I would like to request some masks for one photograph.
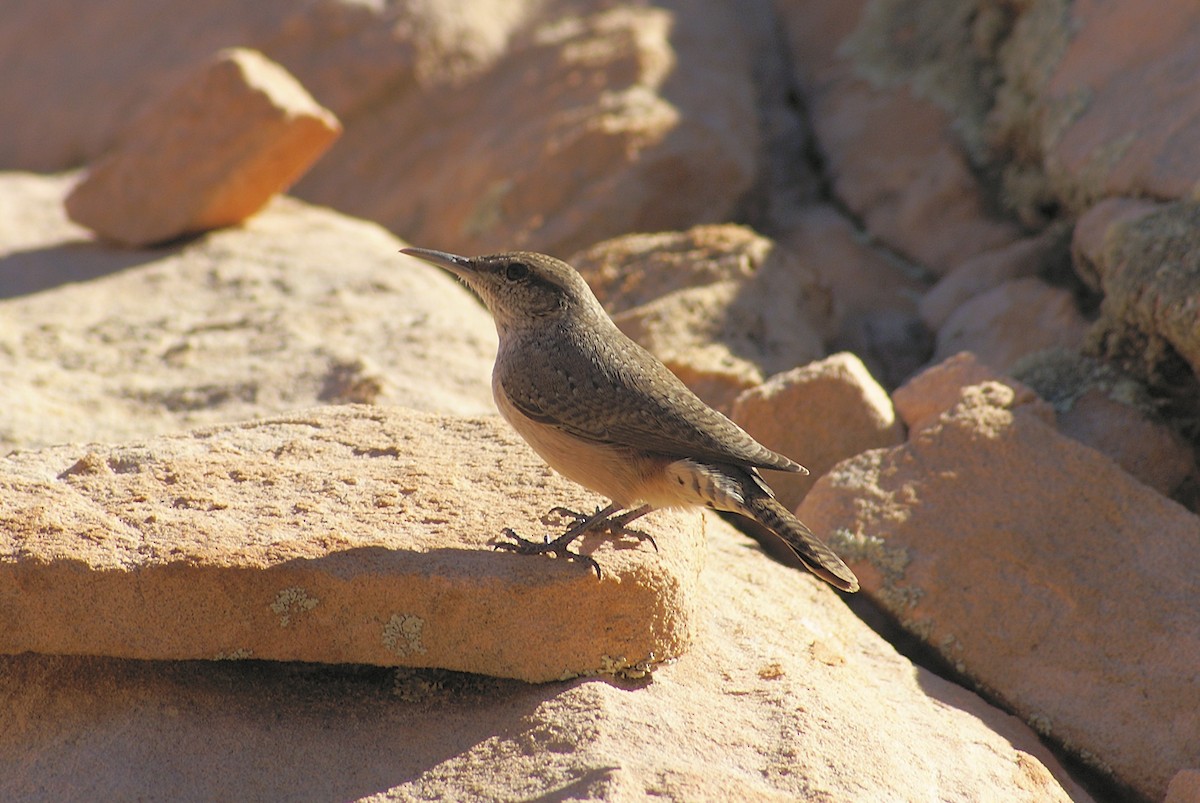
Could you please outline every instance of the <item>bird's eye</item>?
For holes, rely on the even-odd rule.
[[[526,264],[519,262],[513,262],[506,266],[505,271],[505,276],[508,281],[519,281],[527,277],[529,273],[529,268]]]

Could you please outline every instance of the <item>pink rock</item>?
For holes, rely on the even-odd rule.
[[[813,273],[832,295],[834,327],[830,342],[832,348],[851,351],[858,355],[877,379],[888,387],[894,386],[927,361],[932,349],[932,335],[916,317],[916,301],[926,290],[926,283],[916,276],[910,266],[868,242],[845,214],[826,204],[815,204],[797,210],[778,223],[780,230],[774,237],[780,246],[794,253],[800,264]]]
[[[1142,196],[1170,199],[1191,198],[1200,175],[1200,98],[1195,91],[1194,77],[1200,70],[1200,50],[1195,46],[1200,30],[1200,6],[1190,0],[1153,0],[1149,2],[1107,2],[1103,0],[1081,0],[1070,5],[1065,30],[1070,32],[1063,56],[1041,88],[1040,106],[1048,113],[1062,116],[1062,126],[1047,125],[1042,134],[1047,172],[1059,187],[1059,194],[1074,205],[1113,195]]]
[[[741,394],[733,405],[732,418],[758,440],[802,463],[810,471],[809,475],[770,473],[769,482],[785,506],[794,509],[818,478],[840,461],[870,449],[896,445],[903,441],[903,427],[897,420],[890,399],[856,356],[849,353],[841,353],[775,376],[763,384]]]
[[[982,363],[976,355],[970,352],[961,352],[923,370],[895,391],[892,398],[897,412],[911,433],[935,424],[939,416],[959,403],[964,388],[988,382],[996,382],[1008,386],[1013,392],[1012,407],[1027,406],[1046,423],[1053,424],[1055,420],[1054,410],[1030,388]]]
[[[1171,781],[1168,787],[1164,803],[1195,803],[1200,800],[1200,769],[1185,769],[1179,771]]]
[[[1196,706],[1195,671],[1200,662],[1200,539],[1200,518],[1133,479],[1108,458],[1060,434],[1038,417],[1013,406],[1017,394],[1002,384],[987,382],[964,389],[961,401],[931,426],[914,432],[906,446],[868,452],[838,465],[815,485],[797,514],[818,532],[843,532],[833,543],[857,574],[866,592],[922,640],[1052,740],[1151,799],[1161,799],[1177,770],[1200,765],[1200,711]],[[1129,725],[1138,722],[1155,722],[1152,731]]]
[[[1065,257],[1065,248],[1061,247],[1062,229],[1053,229],[1041,236],[1022,239],[998,249],[980,254],[965,261],[943,277],[921,298],[918,308],[921,319],[932,330],[938,330],[956,309],[971,299],[1010,280],[1037,275],[1056,252]]]
[[[335,116],[323,108],[282,68],[252,50],[238,49],[224,51],[129,124],[117,148],[92,165],[65,201],[71,219],[94,230],[104,238],[129,246],[144,246],[237,223],[258,211],[275,195],[290,186],[342,133]]]
[[[1018,237],[1017,228],[987,211],[988,200],[967,159],[952,116],[929,98],[912,75],[897,71],[880,76],[857,38],[864,32],[866,3],[821,2],[776,3],[809,105],[812,123],[837,196],[861,217],[868,232],[897,251],[941,275],[972,255],[1002,246]]]
[[[1069,409],[1058,416],[1058,426],[1061,433],[1096,449],[1113,460],[1131,475],[1165,495],[1171,495],[1196,468],[1194,449],[1175,432],[1161,423],[1153,421],[1133,407],[1115,399],[1101,389],[1091,389],[1075,400]]]
[[[1051,286],[1036,278],[1024,278],[1009,281],[969,300],[949,316],[938,332],[934,361],[939,361],[961,351],[973,351],[981,361],[1006,372],[1020,357],[1052,347],[1070,348],[1082,342],[1088,327],[1068,290]]]
[[[553,504],[591,511],[599,499],[553,474],[499,418],[460,418],[363,405],[319,408],[275,418],[127,444],[48,448],[0,461],[0,605],[12,619],[0,635],[0,654],[32,652],[154,659],[249,657],[271,660],[448,668],[536,682],[650,666],[682,653],[692,639],[695,586],[704,552],[704,529],[694,513],[657,513],[649,525],[675,546],[661,554],[633,539],[585,538],[578,548],[593,554],[607,575],[600,581],[587,565],[492,551],[488,541],[512,526],[529,538],[566,527],[560,516],[541,519]],[[543,612],[533,617],[511,615],[527,603]]]
[[[1130,198],[1109,198],[1101,201],[1088,209],[1077,221],[1073,232],[1072,247],[1076,273],[1094,290],[1100,290],[1100,281],[1096,267],[1097,263],[1106,260],[1105,250],[1111,242],[1109,238],[1115,234],[1121,224],[1134,222],[1160,209],[1161,205],[1150,201]]]

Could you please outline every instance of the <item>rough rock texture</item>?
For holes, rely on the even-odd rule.
[[[557,477],[497,418],[455,419],[390,407],[316,408],[278,418],[115,446],[66,446],[16,454],[0,462],[0,604],[9,623],[0,639],[0,652],[87,654],[149,659],[240,658],[439,667],[537,681],[637,667],[677,657],[690,642],[704,531],[696,514],[655,514],[643,525],[656,533],[661,552],[631,537],[585,539],[580,547],[600,561],[603,581],[582,563],[493,552],[487,543],[508,525],[532,538],[558,533],[559,517],[540,525],[537,518],[555,504],[589,513],[604,501]]]
[[[743,28],[737,10],[716,3],[681,14],[664,8],[495,0],[473,0],[469,4],[328,2],[301,5],[272,0],[249,9],[209,0],[153,26],[163,9],[148,0],[128,0],[107,9],[86,31],[71,3],[19,3],[6,30],[43,29],[63,50],[51,48],[58,60],[72,47],[153,54],[135,62],[87,56],[79,67],[46,62],[43,42],[33,51],[19,39],[0,43],[11,78],[44,67],[37,80],[15,81],[13,108],[35,110],[73,98],[81,108],[47,113],[60,122],[46,144],[33,143],[25,132],[0,143],[0,165],[61,169],[111,143],[110,106],[138,108],[141,94],[184,65],[234,43],[257,48],[287,68],[347,125],[344,139],[294,190],[301,198],[374,220],[420,245],[484,254],[517,245],[562,254],[628,231],[677,228],[727,218],[755,178],[758,134],[751,61],[760,45]],[[115,99],[98,90],[116,84],[123,88]],[[78,133],[95,123],[95,134]]]
[[[375,219],[419,244],[477,254],[522,247],[563,255],[601,239],[632,231],[668,229],[725,218],[754,178],[756,127],[749,44],[738,34],[734,11],[710,4],[702,14],[673,14],[661,8],[620,7],[591,13],[546,18],[511,39],[509,48],[488,70],[455,85],[453,93],[440,86],[398,98],[355,120],[344,139],[340,158],[316,169],[296,188],[301,197]]]
[[[1194,45],[1200,33],[1200,7],[1188,0],[1120,0],[1116,2],[1041,0],[1023,9],[1001,54],[1001,87],[992,117],[996,138],[1007,143],[1017,161],[1008,171],[1010,196],[1021,196],[1020,163],[1032,164],[1043,172],[1053,198],[1078,212],[1102,197],[1117,195],[1180,199],[1192,196],[1200,179],[1200,103],[1191,80],[1200,67],[1200,51]]]
[[[813,129],[836,196],[861,218],[868,232],[895,249],[940,274],[973,255],[1002,246],[1018,237],[1017,227],[990,212],[990,199],[976,177],[956,127],[955,103],[947,99],[942,72],[948,72],[959,81],[969,81],[977,66],[952,63],[971,36],[967,19],[976,3],[911,3],[826,0],[795,2],[775,1],[800,84],[809,105]]]
[[[933,361],[939,361],[962,351],[973,351],[985,363],[1005,372],[1019,359],[1035,352],[1054,347],[1070,348],[1083,342],[1089,326],[1077,307],[1070,291],[1051,286],[1036,277],[1011,280],[977,296],[957,308],[939,329]]]
[[[933,347],[933,338],[917,316],[917,301],[928,288],[918,269],[868,241],[847,217],[829,204],[816,204],[799,210],[777,225],[778,231],[773,237],[781,248],[791,251],[804,269],[811,271],[822,285],[827,287],[832,300],[833,324],[830,342],[832,348],[854,351],[884,385],[892,388],[928,361]]]
[[[1057,433],[1038,416],[1013,408],[1014,390],[991,381],[964,389],[961,402],[899,448],[869,452],[841,464],[814,486],[797,513],[817,531],[842,533],[832,541],[861,579],[865,592],[957,667],[1050,738],[1147,797],[1161,799],[1173,774],[1200,761],[1200,711],[1196,707],[1195,668],[1200,662],[1200,591],[1193,568],[1200,564],[1200,518],[1129,477],[1101,454]],[[1154,721],[1153,733],[1129,724]]]
[[[1191,446],[1153,414],[1152,403],[1144,387],[1099,361],[1061,350],[1048,350],[1018,362],[1014,369],[1015,379],[982,364],[974,354],[964,351],[919,373],[892,395],[897,412],[912,431],[935,425],[940,415],[958,403],[963,388],[991,381],[1003,383],[1014,390],[1013,406],[1019,405],[1066,435],[1108,456],[1132,476],[1167,496],[1173,493],[1196,471],[1196,461]]]
[[[800,462],[811,472],[807,476],[767,471],[769,483],[785,506],[794,509],[818,478],[840,461],[870,449],[894,446],[904,441],[903,425],[897,421],[892,402],[856,356],[848,353],[840,353],[825,359],[775,376],[763,384],[740,395],[734,404],[731,417],[759,441]]]
[[[1066,256],[1063,227],[1055,227],[1039,236],[1022,239],[996,250],[980,254],[965,261],[941,279],[920,300],[918,309],[923,322],[933,330],[938,330],[958,308],[971,299],[1011,280],[1036,276],[1044,272],[1050,265],[1063,261]]]
[[[1182,357],[1194,376],[1200,377],[1200,236],[1200,203],[1178,203],[1164,205],[1152,212],[1127,206],[1123,214],[1109,206],[1110,221],[1101,237],[1090,236],[1079,246],[1090,259],[1089,268],[1104,297],[1093,334],[1105,354],[1123,361],[1143,375],[1162,382],[1163,372],[1172,370],[1172,362]]]
[[[831,311],[829,293],[792,254],[742,225],[696,226],[686,231],[622,237],[603,242],[571,258],[623,332],[656,355],[708,403],[728,412],[738,394],[761,383],[765,377],[809,362],[823,355],[822,332],[828,331]]]
[[[0,86],[0,108],[21,108],[44,124],[6,127],[0,134],[0,164],[42,171],[59,171],[97,158],[115,143],[119,131],[150,99],[179,80],[191,67],[225,47],[244,46],[257,49],[289,70],[324,105],[345,121],[391,95],[414,90],[421,82],[449,82],[490,62],[501,52],[514,26],[528,13],[531,4],[523,0],[463,0],[452,5],[433,3],[380,5],[341,0],[297,5],[293,0],[262,0],[250,6],[233,0],[211,0],[167,5],[151,0],[118,0],[77,15],[69,0],[14,0],[6,5],[8,23],[0,32],[0,65],[11,79]]]
[[[1164,803],[1193,803],[1200,798],[1200,770],[1196,769],[1180,770],[1172,780],[1168,787]]]
[[[275,195],[292,185],[341,133],[341,125],[329,111],[321,107],[287,71],[251,49],[237,48],[220,52],[166,96],[156,100],[121,132],[118,147],[90,166],[65,201],[70,219],[121,245],[140,247],[241,222],[261,209]]]
[[[708,526],[711,554],[699,580],[697,642],[691,651],[641,684],[587,680],[536,686],[471,676],[249,662],[152,663],[34,656],[0,657],[0,795],[9,800],[42,796],[45,790],[76,790],[100,798],[259,797],[400,800],[445,798],[638,800],[738,799],[750,801],[900,799],[1051,801],[1088,802],[1026,726],[903,658],[858,620],[820,581],[772,562],[715,518]],[[514,613],[529,620],[540,612],[522,604]],[[543,577],[557,567],[537,566]]]
[[[1141,383],[1100,360],[1064,350],[1054,349],[1034,355],[1014,366],[1013,373],[1055,407],[1059,432],[1090,446],[1111,458],[1130,474],[1165,495],[1172,495],[1196,470],[1196,457],[1192,446],[1162,420],[1154,400]]]
[[[281,198],[241,228],[225,230],[170,250],[117,252],[87,241],[86,232],[66,221],[60,209],[65,180],[0,175],[0,197],[8,198],[36,231],[23,230],[12,247],[0,243],[0,296],[42,291],[0,302],[0,383],[6,400],[0,418],[0,450],[68,441],[115,441],[328,402],[380,402],[464,414],[494,413],[488,382],[495,345],[495,329],[487,312],[456,282],[434,268],[397,253],[403,244],[377,226]]]
[[[990,382],[999,382],[1009,387],[1013,393],[1010,408],[1029,406],[1029,410],[1048,424],[1053,424],[1055,420],[1054,409],[1030,388],[980,362],[977,356],[970,352],[961,352],[922,371],[894,392],[892,398],[896,412],[907,427],[911,437],[915,432],[937,424],[939,417],[959,402],[964,388]]]

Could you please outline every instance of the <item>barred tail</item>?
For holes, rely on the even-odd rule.
[[[855,575],[837,555],[814,535],[810,529],[773,498],[763,495],[749,499],[744,511],[781,538],[793,551],[812,573],[839,589],[848,592],[856,592],[860,587]]]

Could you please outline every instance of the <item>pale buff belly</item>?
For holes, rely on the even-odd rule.
[[[508,422],[549,466],[565,477],[604,496],[624,508],[632,508],[645,503],[655,508],[688,506],[705,503],[696,498],[690,487],[685,487],[669,475],[667,467],[672,461],[668,458],[653,456],[638,456],[630,449],[599,444],[571,436],[557,428],[531,420],[515,409],[494,383],[494,399],[501,414]]]

